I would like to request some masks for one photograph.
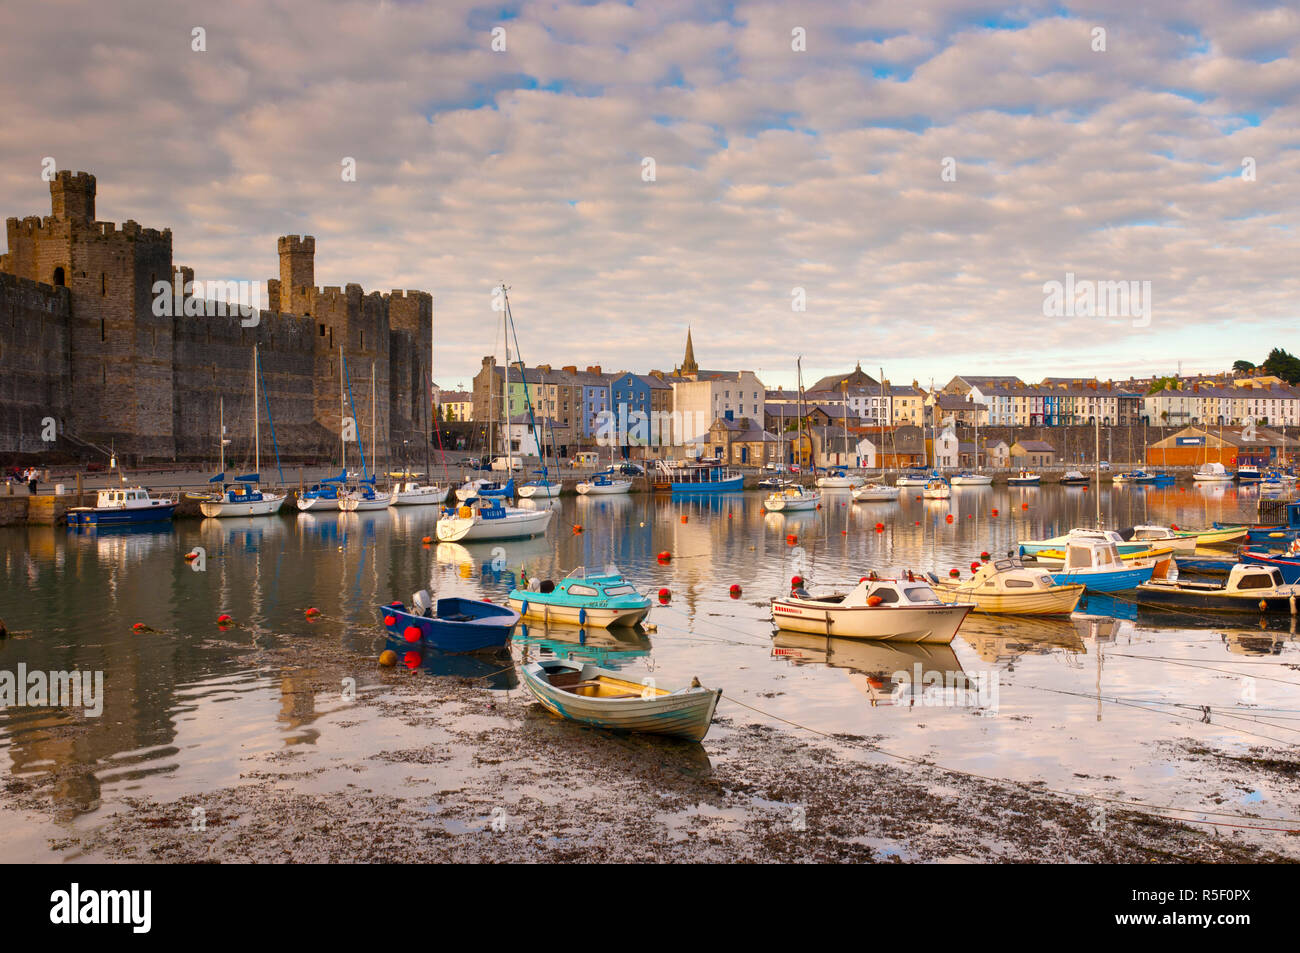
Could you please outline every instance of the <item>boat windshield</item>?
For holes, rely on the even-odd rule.
[[[606,596],[615,596],[635,593],[635,589],[631,585],[623,584],[606,587],[604,591]]]
[[[603,569],[597,570],[584,566],[577,567],[569,572],[565,578],[568,579],[581,579],[605,577],[617,577],[622,578],[622,574],[614,563],[607,563]]]

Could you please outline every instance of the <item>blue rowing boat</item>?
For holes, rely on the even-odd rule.
[[[521,616],[513,609],[488,602],[459,597],[448,597],[437,600],[435,613],[427,592],[422,590],[414,595],[412,610],[408,611],[400,601],[378,607],[385,627],[389,633],[411,644],[419,644],[446,652],[467,652],[505,646]]]

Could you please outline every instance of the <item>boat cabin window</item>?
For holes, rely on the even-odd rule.
[[[1032,588],[1034,584],[1030,581],[1021,579],[1008,579],[1004,581],[1007,588]]]
[[[1272,587],[1275,584],[1271,575],[1266,573],[1255,573],[1242,576],[1238,584],[1238,589],[1263,589]]]
[[[930,587],[924,585],[908,586],[905,592],[911,601],[918,602],[922,602],[937,601],[937,597]]]
[[[573,595],[594,596],[598,594],[596,589],[589,586],[578,584],[573,584],[568,587],[568,592]]]
[[[1069,564],[1075,568],[1087,568],[1092,566],[1092,557],[1091,550],[1086,547],[1071,546],[1069,553]]]
[[[894,589],[885,587],[878,587],[870,594],[880,598],[881,602],[885,604],[892,604],[898,602],[898,594]]]
[[[605,594],[609,596],[615,596],[619,595],[630,594],[636,590],[630,585],[616,585],[605,588]]]

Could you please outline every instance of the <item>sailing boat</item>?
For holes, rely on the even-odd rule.
[[[308,489],[299,492],[296,504],[300,511],[337,511],[339,491],[346,481],[346,414],[344,398],[344,365],[343,348],[340,344],[340,422],[341,470],[338,476],[325,478]]]
[[[627,479],[622,479],[617,476],[614,467],[613,441],[611,437],[610,450],[610,465],[608,469],[594,474],[576,485],[576,491],[580,496],[626,494],[630,492],[632,481]]]
[[[992,476],[980,472],[980,451],[979,436],[978,413],[976,413],[974,426],[975,432],[975,468],[974,472],[964,469],[949,479],[949,483],[953,486],[969,486],[973,485],[984,486],[992,485]],[[958,458],[960,458],[960,441],[958,447]]]
[[[863,482],[862,478],[855,475],[849,475],[843,465],[829,470],[826,475],[817,479],[816,486],[823,489],[852,489],[858,486]],[[847,378],[841,382],[844,393],[843,425],[844,429],[844,444],[846,451],[849,443],[849,433],[847,425],[848,398],[847,391]]]
[[[426,484],[413,479],[408,467],[404,467],[404,471],[400,476],[400,481],[392,493],[391,503],[395,506],[440,504],[445,501],[449,491],[447,487],[431,483]],[[428,388],[423,401],[425,409],[426,477],[431,469],[429,460],[430,442],[429,434],[432,426],[433,390],[433,366],[434,344],[433,326],[431,320],[430,329],[430,371]]]
[[[373,473],[367,477],[364,450],[362,446],[363,477],[358,486],[340,493],[338,501],[339,509],[348,512],[381,510],[386,508],[392,503],[392,493],[375,489],[376,477]],[[371,376],[372,389],[371,404],[372,415],[371,428],[371,451],[375,456],[376,471],[378,467],[378,441],[376,425],[376,397],[375,365],[372,361]]]
[[[549,479],[549,471],[547,465],[546,435],[544,427],[540,434],[525,375],[521,371],[522,382],[526,406],[532,431],[539,444],[540,467],[536,472],[541,479],[526,482],[518,488],[519,498],[554,498],[560,495],[562,488],[562,481],[553,481]],[[521,354],[511,312],[506,301],[505,306],[509,333],[514,336],[516,356]],[[552,427],[551,442],[553,448],[554,438]]]
[[[255,344],[253,351],[252,377],[253,385],[254,432],[254,472],[236,477],[233,485],[225,483],[225,469],[224,450],[225,444],[224,399],[219,406],[220,432],[220,472],[211,478],[209,482],[223,484],[222,490],[200,500],[200,509],[204,517],[222,517],[270,515],[278,512],[287,495],[283,493],[261,492],[260,487],[260,417],[258,406],[258,350]]]
[[[820,504],[821,495],[817,490],[798,485],[783,488],[769,494],[764,501],[764,507],[768,512],[779,513],[812,510]],[[797,374],[799,397],[799,416],[797,420],[797,441],[800,475],[802,480],[802,426],[804,414],[801,357],[797,361]]]
[[[880,458],[880,482],[868,482],[854,489],[852,494],[854,502],[895,502],[899,500],[901,490],[896,486],[889,486],[884,481],[884,461]],[[881,405],[885,407],[885,380],[882,366],[880,370],[881,380],[880,387]],[[883,446],[876,451],[878,455],[883,456]],[[883,445],[883,426],[881,432],[881,441]],[[877,421],[882,418],[878,414]]]
[[[473,507],[464,501],[456,509],[446,508],[436,525],[436,534],[439,542],[452,542],[525,538],[545,534],[554,511],[550,508],[532,509],[513,508],[505,506],[500,493],[494,497],[484,492],[484,487],[480,487],[478,505]],[[508,400],[503,400],[503,414],[506,424],[507,465],[511,464],[508,423],[509,419]],[[502,394],[508,397],[509,341],[507,336],[506,347],[505,389]],[[503,329],[509,312],[506,297],[503,318]],[[513,478],[503,487],[513,494]],[[500,290],[505,298],[507,290],[503,283]]]

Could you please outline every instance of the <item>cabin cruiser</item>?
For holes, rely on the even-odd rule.
[[[611,467],[611,469],[594,474],[589,478],[578,483],[576,489],[577,493],[582,496],[624,494],[629,493],[632,486],[632,481],[618,478]]]
[[[1189,534],[1180,534],[1168,527],[1153,525],[1139,525],[1119,532],[1126,541],[1146,543],[1155,548],[1170,548],[1176,553],[1194,554],[1197,546],[1197,536]]]
[[[67,511],[67,522],[69,526],[86,525],[119,525],[171,520],[178,501],[168,497],[153,497],[148,490],[141,486],[98,490],[96,506],[70,507]]]
[[[1251,465],[1238,466],[1236,473],[1236,478],[1239,483],[1253,483],[1261,481],[1261,472],[1258,466]]]
[[[1082,584],[1058,584],[1044,570],[1027,568],[1018,558],[1008,557],[985,563],[967,580],[942,580],[933,574],[926,574],[939,598],[946,603],[974,602],[976,612],[1015,615],[1068,615],[1073,612],[1085,590]]]
[[[792,486],[774,492],[768,495],[764,501],[764,508],[769,512],[790,512],[811,510],[816,508],[821,500],[821,495],[818,491],[798,486]]]
[[[988,475],[973,472],[966,470],[962,470],[951,478],[949,482],[953,486],[987,486],[992,484],[992,477]]]
[[[1063,476],[1060,482],[1064,485],[1086,485],[1091,482],[1091,478],[1076,470],[1069,470]]]
[[[1227,471],[1223,464],[1218,462],[1206,462],[1193,473],[1193,482],[1232,482],[1234,476]]]
[[[414,480],[409,480],[398,483],[392,494],[392,506],[440,504],[444,502],[448,494],[448,488],[429,484],[423,484]]]
[[[652,605],[650,598],[636,589],[615,567],[609,566],[600,571],[591,571],[583,567],[574,570],[558,583],[551,580],[532,579],[522,586],[511,591],[508,597],[509,605],[525,618],[539,619],[546,623],[556,622],[607,628],[613,626],[633,626],[644,620]]]
[[[774,623],[785,630],[846,638],[858,638],[911,643],[951,643],[964,619],[975,605],[968,602],[944,604],[925,580],[910,572],[896,579],[865,577],[850,592],[813,596],[800,587],[794,588],[788,597],[773,599],[771,609]]]
[[[900,490],[897,486],[893,487],[884,484],[874,483],[867,483],[854,489],[852,495],[854,502],[897,502],[900,496]]]
[[[816,481],[816,487],[823,489],[853,489],[863,483],[863,478],[855,475],[849,475],[845,470],[837,468],[829,471],[825,476],[819,477]]]
[[[1253,564],[1239,564],[1232,567],[1225,583],[1152,580],[1137,587],[1137,601],[1140,606],[1177,607],[1215,611],[1257,613],[1285,613],[1293,616],[1297,614],[1297,598],[1300,594],[1300,586],[1286,584],[1278,567]]]
[[[1042,477],[1039,473],[1023,469],[1016,475],[1008,477],[1008,485],[1015,486],[1036,486],[1040,485]]]
[[[1059,585],[1082,584],[1092,591],[1109,592],[1128,590],[1150,580],[1158,571],[1163,575],[1172,567],[1173,560],[1170,549],[1155,551],[1157,557],[1149,558],[1142,554],[1134,554],[1128,559],[1122,558],[1114,542],[1108,539],[1083,536],[1076,537],[1072,534],[1061,556],[1060,568],[1049,571],[1053,581]],[[1057,554],[1041,551],[1036,558],[1041,560]]]
[[[926,500],[938,500],[949,499],[951,495],[951,491],[948,483],[942,479],[931,479],[925,484],[922,495]]]
[[[505,507],[500,499],[481,499],[475,505],[463,504],[455,508],[445,508],[435,526],[437,539],[441,542],[452,542],[525,538],[545,534],[554,511],[548,508],[528,509]]]

